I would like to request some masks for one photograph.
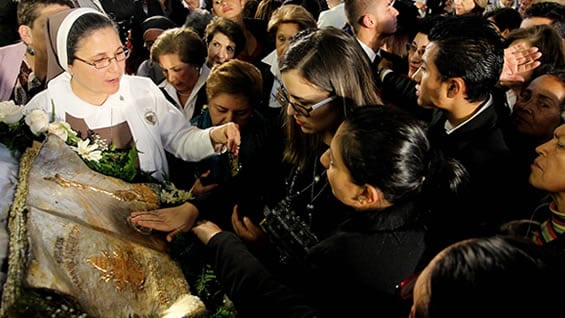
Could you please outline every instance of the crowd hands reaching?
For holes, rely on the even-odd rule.
[[[20,1],[18,8],[20,42],[0,48],[3,76],[0,97],[24,105],[25,110],[41,109],[80,132],[100,134],[109,143],[123,148],[138,147],[139,169],[153,174],[158,181],[169,180],[192,194],[192,200],[155,210],[131,212],[131,223],[165,233],[167,242],[174,242],[179,235],[193,234],[209,249],[214,270],[241,317],[367,317],[369,312],[391,317],[553,316],[559,293],[548,292],[561,282],[565,232],[560,225],[565,221],[563,163],[565,92],[564,7],[559,4],[523,4],[517,25],[497,18],[498,10],[478,0],[455,1],[454,9],[421,2],[344,0],[310,6],[308,1],[263,1],[256,14],[249,15],[249,1],[225,0],[194,4],[190,1],[145,1],[144,14],[137,12],[125,35],[116,28],[120,21],[110,19],[111,5],[74,9],[72,1]],[[121,136],[106,133],[112,127],[121,128]],[[5,56],[18,56],[18,63],[9,62],[11,69]],[[544,24],[532,25],[535,17],[544,17]],[[45,36],[37,24],[49,26]],[[483,263],[494,258],[497,267]],[[101,116],[93,109],[105,109]]]

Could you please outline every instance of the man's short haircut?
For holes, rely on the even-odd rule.
[[[466,85],[467,100],[471,102],[487,99],[492,89],[497,83],[501,74],[504,60],[504,49],[503,40],[500,34],[493,24],[481,16],[453,16],[445,19],[432,28],[428,36],[429,40],[437,46],[437,53],[433,61],[438,71],[441,81],[459,77],[463,79]]]

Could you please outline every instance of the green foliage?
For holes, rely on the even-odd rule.
[[[134,144],[129,150],[118,150],[112,145],[109,150],[102,152],[102,158],[98,161],[83,160],[87,166],[93,170],[105,175],[119,178],[128,182],[133,182],[138,177],[139,171],[137,164],[137,154],[138,152]]]
[[[0,122],[0,143],[2,143],[15,154],[17,152],[21,153],[28,147],[32,144],[34,140],[43,140],[44,136],[40,137],[34,135],[26,124],[23,117],[18,123],[12,124],[7,124],[3,122]]]
[[[208,310],[208,318],[233,318],[237,317],[236,309],[225,293],[222,285],[218,280],[211,264],[206,254],[206,249],[198,239],[192,234],[187,232],[177,236],[170,246],[171,251],[171,255],[180,265],[191,289],[191,293],[201,298]]]

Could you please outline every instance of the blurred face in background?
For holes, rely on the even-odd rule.
[[[278,27],[276,32],[275,39],[275,46],[277,54],[279,58],[283,56],[287,48],[291,38],[295,35],[300,31],[300,26],[296,23],[281,23]]]
[[[184,0],[184,1],[188,6],[191,11],[195,9],[200,8],[200,0]]]
[[[371,13],[373,13],[377,21],[376,22],[379,34],[392,34],[396,32],[397,26],[397,18],[399,11],[393,6],[395,1],[383,0],[379,0],[375,7],[375,11]]]
[[[422,63],[422,57],[425,51],[427,44],[429,43],[428,36],[425,34],[418,32],[411,43],[408,46],[408,61],[409,65],[408,76],[412,77],[414,73],[415,73]]]
[[[164,30],[155,28],[153,28],[145,31],[143,34],[144,45],[148,51],[150,51],[153,44],[158,37],[158,36],[164,32]]]
[[[474,0],[454,0],[454,6],[455,14],[458,15],[462,15],[468,13],[474,9],[476,4],[475,4]]]
[[[522,16],[523,14],[528,7],[533,3],[533,0],[518,0],[519,4],[518,11]]]
[[[246,0],[213,0],[213,5],[212,10],[215,15],[233,20],[238,20],[239,17],[241,17]]]

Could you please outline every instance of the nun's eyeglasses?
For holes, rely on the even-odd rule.
[[[107,57],[95,60],[95,61],[90,62],[84,59],[80,58],[75,55],[74,58],[84,63],[92,66],[96,68],[97,69],[103,69],[111,65],[112,60],[117,60],[115,61],[120,62],[125,60],[129,57],[130,53],[130,51],[126,48],[122,48],[117,51],[113,57]]]

